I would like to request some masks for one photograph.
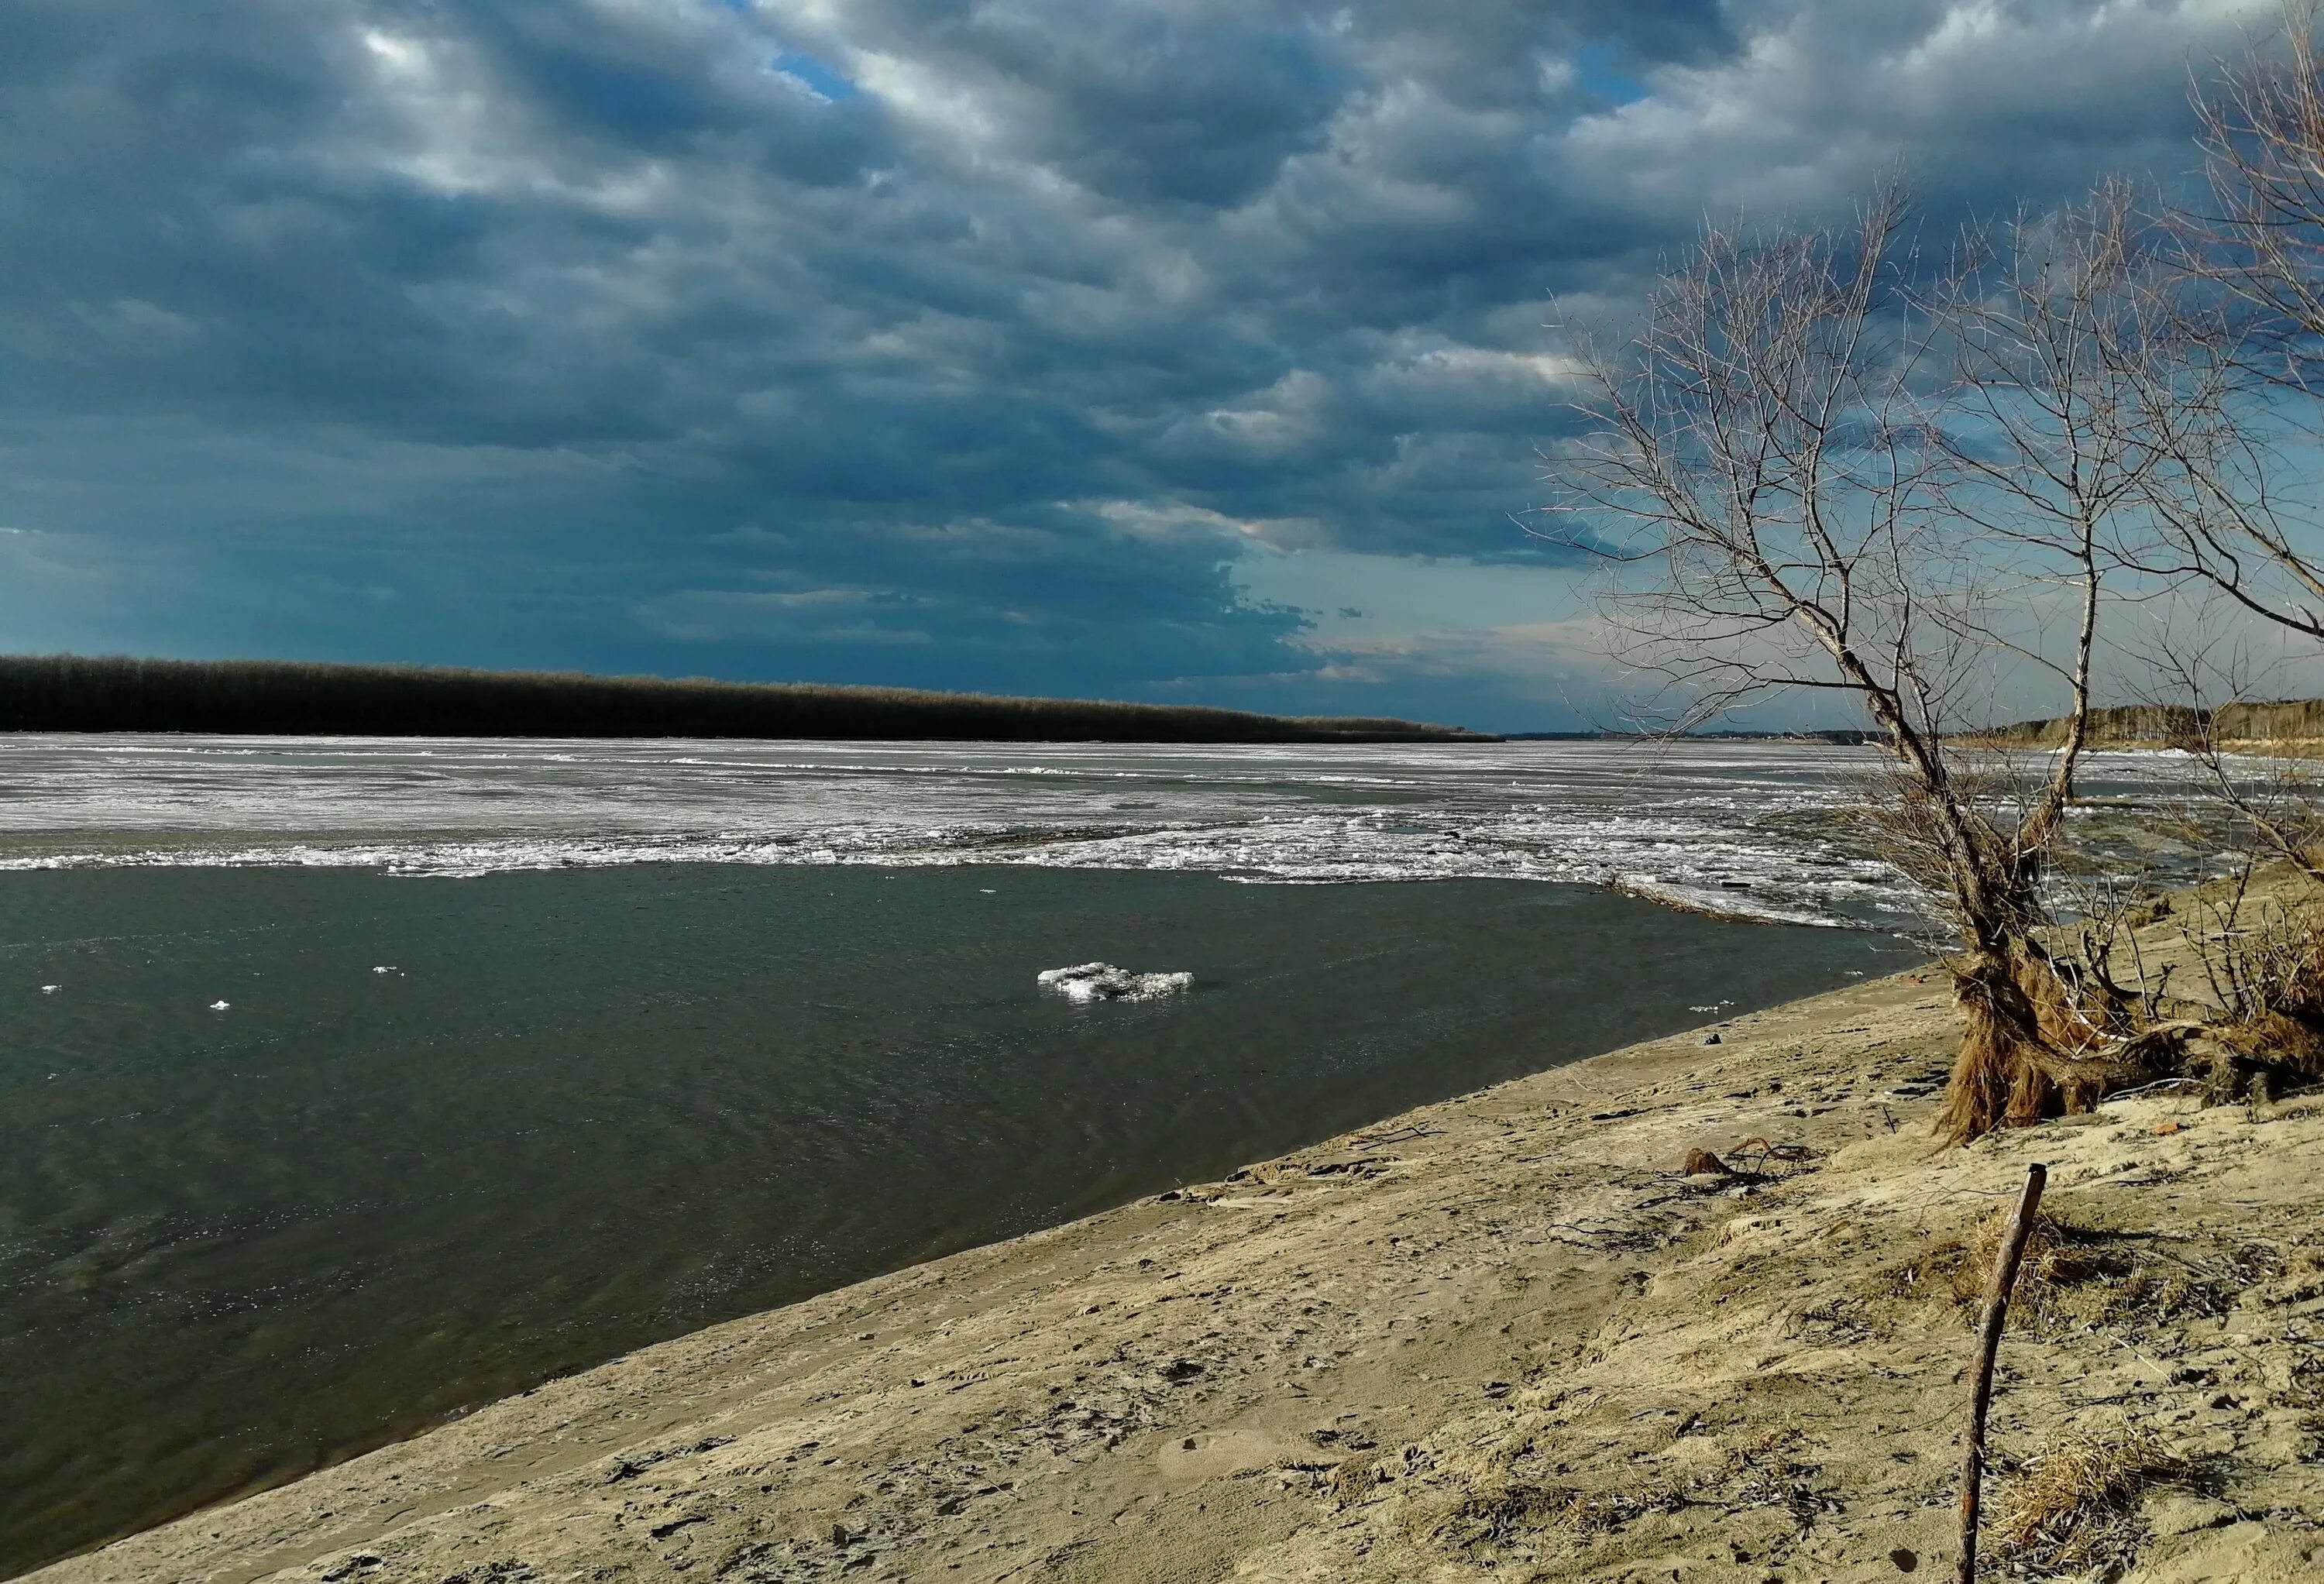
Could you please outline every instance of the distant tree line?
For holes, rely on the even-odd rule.
[[[877,687],[777,685],[422,667],[146,659],[119,657],[0,656],[0,731],[469,736],[1285,742],[1486,740],[1464,730],[1386,718],[1282,717],[1217,708],[972,695]]]
[[[2089,712],[2086,729],[2090,744],[2131,744],[2186,748],[2192,751],[2213,746],[2306,742],[2324,738],[2324,698],[2229,702],[2212,707],[2183,704],[2147,704],[2096,708]],[[2061,717],[2022,722],[1975,734],[1980,740],[2010,746],[2052,749],[2064,741],[2071,728],[2070,719]]]

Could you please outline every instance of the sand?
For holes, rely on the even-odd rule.
[[[2057,1448],[2144,1446],[2148,1461],[2058,1546],[1992,1544],[2000,1566],[2160,1581],[2324,1578],[2324,1099],[2209,1110],[2165,1093],[1939,1153],[1928,1131],[1953,1030],[1941,980],[1902,975],[1524,1079],[1065,1227],[945,1259],[645,1349],[290,1485],[192,1516],[31,1576],[48,1584],[174,1580],[1868,1580],[1951,1576],[1955,1448],[1972,1338],[1957,1276],[1979,1225],[2041,1159],[2065,1240],[2012,1320],[1994,1413],[1993,1509],[2005,1519]],[[1764,1176],[1682,1175],[1695,1147]]]

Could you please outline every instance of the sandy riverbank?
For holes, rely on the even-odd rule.
[[[1430,1107],[1211,1183],[909,1270],[646,1349],[309,1478],[31,1575],[43,1581],[720,1579],[1395,1580],[1468,1578],[1813,1581],[1950,1576],[1954,1456],[1969,1324],[1949,1279],[1963,1241],[2039,1158],[2070,1239],[2037,1306],[2007,1341],[1995,1417],[1998,1506],[2011,1503],[2013,1461],[2073,1439],[2145,1445],[2154,1471],[2119,1492],[2117,1521],[2083,1532],[2094,1558],[2150,1580],[2324,1577],[2324,1206],[2316,1191],[2324,1100],[2208,1110],[2154,1097],[1939,1156],[1927,1133],[1952,1033],[1941,981],[1902,976],[1701,1029]],[[1814,1152],[1757,1184],[1679,1174],[1690,1147],[1750,1161],[1752,1137]]]

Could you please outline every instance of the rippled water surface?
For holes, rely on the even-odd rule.
[[[1886,877],[1818,834],[1858,758],[1846,750],[1716,745],[1655,754],[1600,743],[1272,749],[281,741],[161,738],[0,739],[0,1574],[420,1429],[446,1414],[662,1337],[1196,1178],[1479,1084],[1894,967],[1912,953],[1886,930],[1722,923],[1568,882],[1614,877],[1784,919],[1889,926],[1906,916]],[[1095,959],[1194,974],[1192,992],[1141,1005],[1073,1006],[1036,989],[1040,970]]]

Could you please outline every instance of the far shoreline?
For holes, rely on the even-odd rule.
[[[1240,743],[1491,742],[1500,739],[1459,728],[1379,717],[1290,717],[1212,707],[950,693],[893,687],[752,683],[462,668],[250,660],[193,661],[57,655],[0,657],[0,732],[156,732],[278,736],[637,738]]]

